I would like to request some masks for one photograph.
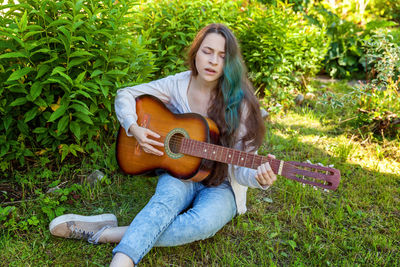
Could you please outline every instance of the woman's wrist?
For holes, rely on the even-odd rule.
[[[136,124],[132,124],[129,128],[128,133],[132,135],[135,135],[135,131],[139,126]]]

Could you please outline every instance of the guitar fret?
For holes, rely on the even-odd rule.
[[[194,150],[199,157],[203,156],[202,155],[202,151],[200,145],[202,145],[197,142],[194,142]]]
[[[205,151],[207,152],[205,152],[207,156],[207,159],[211,159],[212,157],[212,147],[210,145],[206,144],[204,145],[205,147]]]
[[[192,147],[193,143],[191,139],[187,139],[186,150],[187,153],[193,153],[193,151]]]
[[[249,154],[245,152],[242,153],[245,153],[245,167],[249,167],[248,168],[250,167],[250,162],[248,161],[252,159],[251,158]]]
[[[264,163],[264,157],[260,156],[259,155],[259,160],[260,162],[258,166],[259,166]]]
[[[249,167],[250,166],[249,159],[249,155],[247,152],[245,155],[245,167]]]
[[[265,157],[259,155],[247,153],[247,152],[237,150],[199,141],[193,139],[183,138],[182,141],[180,151],[181,153],[190,155],[211,160],[245,167],[255,169],[259,166],[264,162],[266,162]]]
[[[194,154],[195,152],[197,156],[200,157],[201,157],[201,151],[198,143],[194,140],[193,144],[193,148]]]
[[[227,160],[231,163],[229,164],[234,164],[234,159],[235,151],[233,150],[229,150],[227,154],[227,155],[229,159]]]
[[[213,156],[215,161],[218,161],[218,154],[219,156],[218,149],[219,149],[217,145],[216,147],[214,144],[213,149]]]
[[[201,155],[199,154],[197,142],[196,144],[195,140],[193,140],[192,143],[192,149],[193,155],[200,157]]]
[[[223,149],[225,157],[224,162],[228,164],[232,164],[231,163],[230,159],[233,158],[231,157],[233,156],[229,157],[230,153],[230,150],[228,149],[223,148],[225,149]]]
[[[210,158],[215,161],[216,157],[216,151],[215,151],[216,149],[214,145],[210,145]]]
[[[208,146],[208,151],[209,157],[211,160],[215,160],[213,157],[215,150],[214,152],[214,148],[211,144],[209,145]]]
[[[265,157],[258,155],[257,154],[256,161],[257,159],[256,164],[257,166],[254,167],[256,168],[262,164],[263,162],[263,158]]]
[[[188,152],[193,153],[194,152],[193,149],[193,140],[189,139],[187,140],[189,141],[188,148]]]
[[[217,148],[217,157],[219,154],[219,159],[217,158],[218,161],[221,161],[222,160],[222,156],[221,149],[218,145]]]
[[[186,139],[185,137],[185,151],[186,153],[190,153],[191,152],[190,147],[190,143],[191,145],[190,139]]]
[[[227,163],[232,164],[234,163],[234,151],[233,149],[225,148],[227,160],[226,159]]]
[[[203,143],[202,146],[203,152],[205,156],[206,159],[209,159],[210,157],[210,150],[206,143]]]
[[[191,154],[196,155],[196,153],[194,152],[196,152],[194,148],[194,140],[190,140],[190,144],[189,147]]]
[[[180,153],[184,153],[185,155],[185,147],[186,149],[185,142],[185,138],[183,138],[181,142],[181,145],[179,151]]]
[[[198,148],[199,146],[199,151],[201,152],[201,156],[202,154],[204,158],[204,143],[199,143]]]
[[[234,157],[235,151],[231,149],[226,149],[228,160],[228,161],[230,164],[234,164]]]
[[[239,156],[237,152],[239,151],[233,151],[232,159],[232,163],[238,165],[239,161]]]
[[[200,143],[196,142],[195,145],[196,143],[195,148],[196,146],[196,151],[198,151],[200,157],[202,157],[203,153],[202,147],[202,143]]]
[[[213,147],[212,152],[213,156],[213,160],[217,160],[218,158],[218,146],[214,145],[211,147]]]
[[[244,160],[243,154],[242,156],[242,151],[240,151],[239,154],[239,158],[240,166],[244,166],[243,165],[245,161]]]

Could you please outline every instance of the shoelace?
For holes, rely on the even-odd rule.
[[[91,232],[83,230],[79,228],[77,228],[73,226],[71,226],[70,229],[71,231],[70,238],[84,239],[88,240],[87,239],[91,238],[94,234],[94,233],[92,230]]]

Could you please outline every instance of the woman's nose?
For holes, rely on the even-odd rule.
[[[212,54],[209,59],[209,62],[214,65],[218,63],[217,56],[218,55]]]

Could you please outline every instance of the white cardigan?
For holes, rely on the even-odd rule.
[[[127,132],[131,125],[137,123],[136,106],[135,98],[144,94],[149,94],[155,96],[165,103],[170,110],[175,113],[188,113],[192,112],[189,105],[187,94],[191,74],[190,70],[144,84],[141,84],[136,86],[119,89],[115,100],[115,107],[117,118]],[[234,192],[238,215],[246,212],[246,195],[248,187],[265,189],[269,186],[261,186],[255,178],[256,170],[248,168],[228,165],[228,178]],[[243,136],[246,132],[243,122],[241,122],[238,137]],[[237,142],[235,148],[240,150],[241,143]],[[249,147],[247,151],[252,150]]]

